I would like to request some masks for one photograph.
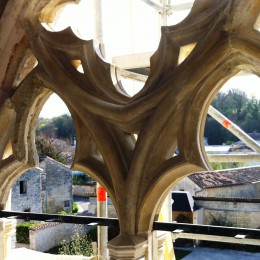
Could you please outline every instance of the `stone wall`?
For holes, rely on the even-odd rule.
[[[73,196],[84,197],[89,197],[90,193],[91,195],[96,194],[96,184],[95,186],[81,185],[73,185],[72,190]]]
[[[252,185],[254,186],[254,190],[255,196],[256,198],[260,198],[260,182],[256,182]]]
[[[199,199],[201,198],[195,198],[196,204],[200,207],[204,207],[204,217],[203,224],[211,224],[214,222],[218,225],[223,225],[240,227],[249,228],[260,228],[260,217],[259,219],[260,211],[260,200],[240,199],[227,199],[221,198],[217,199],[207,198]]]
[[[223,196],[227,197],[231,197],[250,198],[257,198],[257,184],[253,184],[255,183],[251,184],[238,185],[228,186],[224,186],[216,188],[212,188],[204,189],[200,191],[197,191],[195,196],[215,197],[223,197]]]
[[[33,250],[31,250],[24,248],[18,248],[12,250],[5,260],[17,260],[15,259],[24,260],[98,260],[98,257],[96,256],[88,257],[77,255],[65,255],[67,256],[61,255],[55,255],[47,253],[38,252]]]
[[[70,169],[64,165],[52,159],[47,157],[45,160],[46,184],[46,194],[44,204],[45,202],[45,212],[50,213],[56,213],[64,210],[67,211],[71,211],[73,199],[72,194],[72,175]]]
[[[30,249],[37,251],[44,252],[56,246],[60,245],[63,240],[70,241],[72,236],[74,232],[74,224],[60,223],[47,223],[42,225],[38,226],[35,227],[30,230]]]
[[[193,224],[203,224],[204,212],[204,208],[201,208],[193,212]]]
[[[42,213],[41,192],[41,176],[42,170],[38,168],[34,168],[24,173],[15,183],[12,189],[11,196],[11,210],[14,211],[27,211],[39,213]]]
[[[191,196],[195,196],[196,193],[202,190],[201,189],[201,188],[192,181],[189,177],[186,177],[184,178],[180,181],[173,187],[172,191],[189,191],[191,195]]]

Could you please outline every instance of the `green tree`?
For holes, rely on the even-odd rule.
[[[219,92],[216,96],[212,102],[212,106],[218,110],[241,128],[248,132],[252,132],[253,129],[257,122],[253,121],[249,122],[248,112],[248,107],[252,103],[250,99],[246,96],[245,92],[238,89],[234,89],[227,92]],[[206,120],[205,129],[204,135],[208,137],[208,141],[210,145],[217,145],[225,143],[228,141],[234,142],[238,140],[234,135],[224,128],[212,118],[209,115]]]
[[[39,156],[48,156],[52,158],[57,161],[61,162],[61,163],[65,164],[67,163],[66,158],[62,155],[62,151],[57,148],[53,143],[53,139],[47,139],[43,137],[37,136],[35,142],[37,150]]]
[[[39,118],[37,123],[36,130],[36,135],[38,136],[40,135],[45,137],[46,138],[55,138],[56,136],[56,132],[57,130],[54,125],[52,121],[52,119],[40,118]]]
[[[247,118],[246,122],[247,122],[245,127],[248,132],[260,132],[260,120],[259,122],[260,116],[260,101],[255,98],[253,98],[248,102],[247,107]]]
[[[219,92],[216,96],[212,103],[213,107],[214,107],[226,116],[231,120],[237,122],[245,120],[247,104],[249,100],[246,94],[242,91],[238,89],[232,89],[227,92],[227,93],[223,92]]]
[[[74,136],[75,136],[75,131],[72,119],[72,117],[66,114],[63,115],[58,117],[53,118],[53,124],[57,130],[56,131],[56,137],[59,139],[67,139],[71,142],[72,141]]]
[[[205,126],[204,134],[208,139],[208,143],[211,145],[220,145],[224,143],[225,141],[225,134],[223,130],[223,127],[214,119],[212,117],[208,115],[207,118],[207,120]]]
[[[242,163],[236,162],[224,163],[216,162],[212,162],[211,164],[212,170],[221,170],[235,168],[243,167],[245,165]]]
[[[46,138],[55,138],[64,140],[68,140],[69,142],[73,142],[72,141],[75,136],[75,131],[72,119],[73,118],[69,115],[65,114],[58,117],[55,117],[51,119],[39,118],[38,121],[36,129],[36,135],[38,136],[42,136]]]

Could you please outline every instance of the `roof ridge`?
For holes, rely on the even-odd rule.
[[[30,227],[30,231],[31,230],[35,231],[44,229],[54,226],[62,224],[63,223],[57,222],[48,222],[46,223],[45,221],[45,223],[32,227]]]
[[[212,201],[219,201],[236,202],[249,202],[260,203],[260,198],[253,198],[237,197],[218,197],[210,196],[212,197],[202,196],[193,196],[194,201],[195,200]]]

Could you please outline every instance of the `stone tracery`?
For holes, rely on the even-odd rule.
[[[8,108],[16,111],[12,113],[13,123],[18,132],[11,136],[8,128],[1,128],[1,142],[6,146],[10,138],[13,140],[14,151],[12,156],[2,161],[1,174],[9,178],[17,173],[9,166],[20,167],[19,172],[33,164],[33,130],[34,119],[30,120],[30,109],[45,100],[50,93],[49,89],[58,94],[68,106],[73,117],[77,133],[77,148],[74,164],[75,168],[89,172],[106,188],[113,201],[120,221],[121,235],[137,236],[144,235],[151,230],[151,224],[163,200],[173,183],[191,173],[208,167],[208,162],[202,145],[203,126],[209,104],[224,82],[242,69],[260,75],[260,50],[259,32],[253,28],[260,12],[260,0],[245,1],[241,0],[201,1],[197,0],[187,18],[175,26],[163,27],[160,46],[151,59],[151,68],[149,77],[143,89],[132,98],[116,90],[110,76],[110,67],[99,54],[94,42],[81,40],[74,35],[70,29],[55,33],[46,31],[34,20],[27,20],[26,37],[38,62],[37,66],[24,80],[11,97],[13,105],[9,108],[7,104],[0,107],[0,119],[6,115]],[[182,63],[178,64],[180,48],[191,43],[197,43],[190,54]],[[25,104],[20,98],[29,89],[34,91]],[[80,60],[84,73],[79,73],[73,65],[74,60]],[[177,147],[180,151],[179,155],[172,157]],[[132,135],[137,133],[138,137],[136,142]],[[2,187],[8,187],[1,181]],[[15,165],[7,160],[14,160]],[[19,131],[19,128],[28,129]]]

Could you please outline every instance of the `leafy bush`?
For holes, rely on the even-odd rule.
[[[81,225],[77,225],[75,231],[74,235],[72,237],[72,241],[68,242],[64,240],[60,249],[59,250],[59,254],[64,255],[78,255],[89,256],[93,255],[92,242],[88,234],[84,233],[83,226]]]
[[[72,211],[73,212],[69,212],[63,211],[58,212],[58,214],[63,215],[76,215],[78,211],[79,207],[78,209],[78,206],[76,202],[73,202]]]
[[[76,214],[77,213],[79,209],[77,203],[75,202],[73,202],[72,213]]]
[[[65,164],[67,163],[66,158],[62,155],[62,151],[58,149],[59,148],[54,145],[54,139],[47,139],[43,137],[37,136],[35,140],[36,148],[37,148],[37,152],[39,156],[48,156],[61,163]]]
[[[19,243],[23,243],[28,244],[30,243],[29,238],[29,231],[30,227],[34,227],[35,226],[40,225],[40,223],[32,222],[23,222],[25,223],[18,224],[16,228],[16,241]]]
[[[234,162],[228,163],[212,162],[211,165],[212,169],[215,170],[229,169],[234,168],[242,167],[245,165],[242,163]]]

